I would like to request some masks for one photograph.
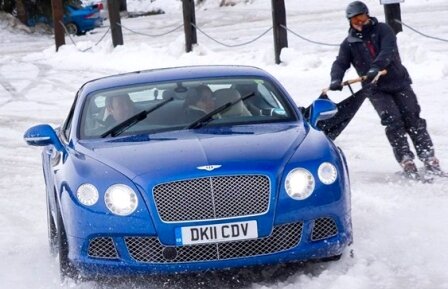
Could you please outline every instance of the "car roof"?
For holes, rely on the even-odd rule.
[[[135,84],[151,82],[158,82],[183,80],[218,77],[245,76],[250,76],[273,79],[271,75],[259,68],[250,66],[224,65],[206,65],[202,66],[191,66],[167,68],[139,71],[114,75],[101,78],[90,81],[84,84],[81,90],[83,95],[86,95],[93,91]]]

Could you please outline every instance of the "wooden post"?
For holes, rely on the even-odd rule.
[[[195,7],[194,0],[191,0],[192,5],[191,5],[190,9],[191,9],[190,13],[191,17],[191,24],[192,22],[195,26],[196,24],[195,11]],[[192,28],[192,42],[193,44],[197,44],[197,32],[195,27],[191,26]]]
[[[121,25],[120,14],[119,10],[120,8],[120,4],[119,0],[107,0],[108,7],[109,13],[109,19],[110,23],[111,31],[113,46],[115,47],[119,45],[123,45],[123,37]]]
[[[286,27],[286,12],[284,0],[271,0],[272,9],[273,27],[274,44],[275,56],[275,63],[277,64],[281,63],[280,54],[283,47],[288,47],[287,33],[286,29],[281,26]]]
[[[395,21],[395,19],[401,21],[401,12],[400,5],[399,3],[396,3],[392,4],[385,4],[384,7],[386,23],[390,25],[392,28],[396,35],[397,34],[402,31],[403,31],[402,26],[402,24]]]
[[[120,0],[119,10],[120,12],[125,11],[127,11],[127,0]]]
[[[194,0],[182,0],[183,4],[183,15],[184,25],[185,41],[186,51],[187,53],[192,51],[192,45],[197,43],[197,36],[196,29],[192,24],[196,25],[195,16],[195,11]]]
[[[63,4],[62,0],[51,0],[52,10],[54,29],[54,34],[56,49],[57,52],[59,48],[59,47],[63,45],[65,45],[65,31],[63,25],[60,23],[63,21],[63,17],[64,13]]]

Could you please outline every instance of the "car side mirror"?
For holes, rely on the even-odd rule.
[[[329,100],[323,99],[317,99],[312,103],[310,111],[310,116],[309,121],[312,127],[318,129],[317,125],[318,121],[325,120],[331,118],[336,114],[338,110],[336,104],[333,102]]]
[[[50,125],[46,124],[40,124],[42,125],[37,125],[30,128],[26,131],[24,135],[24,139],[28,145],[36,146],[40,146],[53,145],[57,151],[63,152],[64,148],[54,129]]]

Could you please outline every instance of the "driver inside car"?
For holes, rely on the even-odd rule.
[[[185,100],[183,105],[187,119],[190,121],[196,120],[210,112],[215,108],[215,102],[213,98],[213,93],[211,89],[206,85],[201,85],[191,90],[187,96]]]
[[[107,117],[105,118],[105,122],[107,126],[117,124],[122,122],[136,114],[138,111],[133,102],[130,98],[128,94],[124,94],[122,95],[114,95],[106,97],[106,105]]]

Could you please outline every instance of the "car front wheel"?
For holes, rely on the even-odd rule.
[[[71,263],[68,257],[69,249],[68,242],[65,229],[60,211],[58,209],[57,214],[57,221],[56,219],[57,225],[57,247],[59,258],[59,266],[61,278],[63,279],[67,277],[74,279],[78,277],[78,274],[76,269]]]
[[[56,256],[58,252],[58,247],[57,230],[54,219],[51,213],[51,211],[49,197],[47,197],[47,219],[48,233],[48,237],[50,253],[52,256]]]

